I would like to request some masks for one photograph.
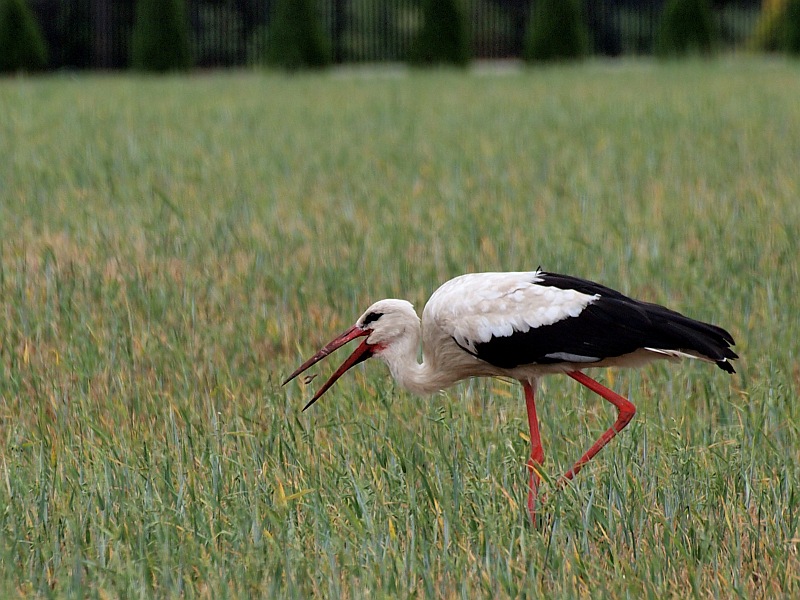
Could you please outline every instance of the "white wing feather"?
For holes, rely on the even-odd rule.
[[[576,317],[599,296],[537,284],[539,272],[527,272],[466,274],[445,283],[432,295],[423,312],[423,328],[429,330],[433,325],[454,338],[458,344],[472,352],[476,351],[475,344],[488,342],[494,337],[507,337],[517,332],[526,332],[531,329],[549,325],[570,317]]]

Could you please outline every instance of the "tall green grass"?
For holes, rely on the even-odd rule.
[[[191,78],[55,77],[0,80],[0,592],[23,597],[498,597],[671,597],[794,596],[800,591],[800,477],[798,323],[800,84],[796,64],[742,59],[688,64],[604,63],[500,74],[356,72],[310,75],[216,74]],[[465,271],[533,269],[538,266],[587,277],[731,329],[742,357],[736,377],[704,364],[657,364],[640,371],[594,373],[639,407],[635,422],[561,493],[549,486],[542,529],[531,528],[524,510],[528,429],[518,386],[500,381],[471,381],[430,399],[418,399],[395,387],[379,363],[355,369],[306,414],[300,407],[337,361],[317,367],[318,379],[281,388],[278,383],[307,355],[350,324],[372,300],[397,295],[421,305],[439,282]],[[539,391],[547,479],[558,477],[614,418],[611,408],[567,378],[551,377]]]

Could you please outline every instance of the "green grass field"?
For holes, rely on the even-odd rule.
[[[727,59],[702,64],[599,63],[530,71],[404,73],[359,70],[293,77],[241,72],[154,79],[112,75],[0,79],[0,595],[30,597],[565,597],[787,597],[800,595],[800,351],[797,296],[800,285],[800,76],[797,63]],[[638,371],[591,372],[638,404],[636,420],[561,493],[548,484],[543,527],[531,528],[525,510],[528,427],[519,385],[501,381],[472,381],[425,400],[398,389],[377,360],[353,371],[305,414],[301,406],[336,365],[338,356],[315,368],[315,381],[279,387],[284,376],[380,297],[406,297],[420,308],[439,282],[466,271],[533,269],[539,266],[586,277],[730,329],[742,358],[733,378],[706,363],[657,364]],[[612,407],[564,376],[544,380],[540,403],[546,479],[559,476],[615,417]]]

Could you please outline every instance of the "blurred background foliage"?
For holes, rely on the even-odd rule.
[[[178,0],[164,4],[166,10],[184,12],[192,64],[199,68],[252,66],[264,63],[281,64],[280,56],[270,49],[277,38],[287,54],[303,55],[297,44],[312,44],[324,49],[308,56],[329,56],[331,63],[406,61],[414,59],[414,50],[427,31],[435,32],[426,43],[429,52],[442,53],[451,64],[464,64],[465,59],[503,59],[523,57],[529,32],[537,27],[537,19],[547,16],[548,0],[453,0],[446,3],[452,10],[426,11],[424,0],[310,0],[286,5],[314,14],[306,20],[317,33],[296,43],[287,38],[280,23],[286,21],[286,12],[280,13],[281,0]],[[605,56],[654,54],[659,38],[679,39],[685,24],[672,36],[664,36],[669,27],[664,18],[685,11],[686,7],[699,6],[711,16],[710,34],[715,51],[788,51],[793,32],[798,30],[794,0],[594,0],[577,0],[582,22],[580,29],[588,31],[588,45],[578,55],[588,54]],[[17,6],[33,17],[38,34],[23,37],[28,41],[40,34],[49,50],[44,66],[49,69],[124,69],[133,65],[131,48],[137,8],[137,0],[0,0],[0,7]],[[538,25],[549,44],[560,43],[565,37],[565,24]],[[19,37],[17,21],[2,17],[8,10],[0,10],[0,29]],[[463,15],[463,27],[454,27],[453,14]],[[30,66],[20,63],[5,70],[31,70]],[[460,50],[447,52],[446,45]]]

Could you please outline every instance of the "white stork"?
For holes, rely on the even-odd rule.
[[[528,512],[533,519],[540,480],[538,468],[544,460],[534,396],[538,378],[546,374],[565,373],[613,404],[619,413],[616,421],[565,474],[561,481],[569,480],[632,420],[636,409],[631,402],[582,373],[588,367],[638,366],[655,359],[694,358],[714,363],[728,373],[735,373],[731,361],[739,357],[730,347],[735,343],[730,333],[719,327],[692,319],[657,304],[638,301],[602,285],[575,277],[544,272],[540,269],[532,272],[484,273],[462,275],[443,284],[433,294],[422,312],[422,324],[410,302],[390,298],[376,302],[352,326],[305,362],[284,381],[284,385],[346,343],[359,337],[366,338],[302,409],[310,407],[346,370],[375,355],[385,361],[397,383],[416,394],[432,394],[464,379],[477,376],[514,378],[522,384],[525,393],[532,448],[528,462],[529,476]],[[416,361],[421,337],[423,353],[422,364]]]

